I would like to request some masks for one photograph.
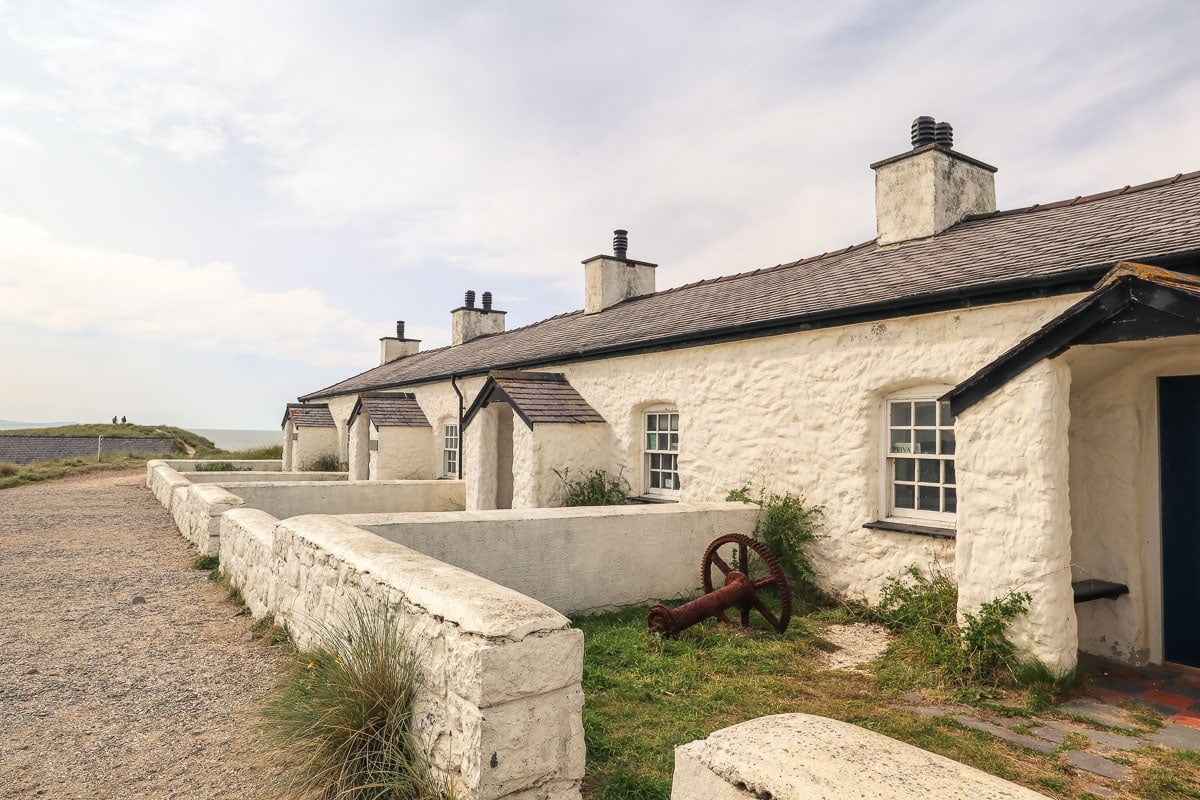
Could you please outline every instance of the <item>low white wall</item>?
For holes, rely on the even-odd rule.
[[[281,459],[234,460],[215,458],[210,459],[160,459],[148,462],[148,466],[155,464],[163,464],[171,467],[180,472],[195,472],[199,465],[217,463],[233,465],[235,471],[284,472]]]
[[[273,613],[303,648],[319,645],[328,629],[345,619],[355,603],[388,608],[403,634],[414,643],[425,684],[415,699],[416,733],[427,758],[438,773],[453,779],[459,797],[489,800],[493,798],[575,800],[580,796],[585,750],[582,722],[582,632],[570,628],[566,618],[536,601],[470,573],[387,541],[330,516],[307,516],[280,522],[259,510],[234,509],[222,518],[221,567],[255,614]]]
[[[245,501],[246,506],[263,510],[280,519],[309,514],[348,514],[416,512],[442,512],[462,509],[464,504],[464,484],[460,481],[344,481],[340,482],[318,481],[295,481],[287,483],[262,483],[229,481],[221,484]]]
[[[676,747],[671,800],[746,800],[754,797],[778,800],[860,800],[867,797],[877,800],[981,800],[1044,800],[1045,796],[958,762],[849,723],[806,714],[783,714],[758,718],[714,732],[708,738]]]
[[[244,483],[262,483],[309,482],[345,482],[348,478],[347,472],[234,472],[225,471],[221,472],[185,472],[180,474],[193,484],[206,483],[228,484],[233,482]]]
[[[230,509],[244,505],[242,499],[216,484],[203,484],[193,485],[189,483],[186,487],[175,487],[169,509],[179,531],[202,555],[215,556],[219,552],[220,516]]]
[[[758,511],[754,505],[737,503],[692,503],[678,504],[477,511],[434,514],[354,515],[343,518],[350,524],[533,597],[563,613],[591,612],[678,598],[695,593],[701,586],[700,563],[709,542],[725,533],[751,534]]]
[[[147,472],[146,485],[159,503],[166,509],[170,511],[175,490],[188,488],[192,483],[177,471],[169,462],[158,460],[147,461]]]

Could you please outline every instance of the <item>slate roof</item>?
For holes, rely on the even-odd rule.
[[[464,427],[468,424],[478,410],[493,401],[508,402],[529,427],[538,423],[588,423],[605,421],[570,384],[562,373],[498,371],[492,373],[464,416]]]
[[[98,450],[98,436],[6,435],[0,435],[0,462],[12,462],[22,465],[58,459],[83,458],[96,458]],[[172,437],[124,437],[104,436],[101,451],[106,455],[130,453],[152,455],[166,455],[176,452],[177,441]]]
[[[1200,171],[1146,184],[1061,202],[970,217],[933,238],[880,248],[873,241],[770,268],[703,281],[627,300],[597,314],[565,313],[522,328],[402,358],[304,396],[309,399],[419,383],[499,369],[524,368],[657,349],[686,346],[929,311],[1056,293],[1084,291],[1119,260],[1150,261],[1164,256],[1200,251]]]
[[[289,403],[286,408],[281,427],[286,425],[290,418],[296,427],[336,427],[327,404],[311,404]]]
[[[353,424],[354,420],[361,410],[365,409],[375,427],[430,427],[430,423],[412,393],[383,394],[371,393],[363,393],[359,397],[349,418],[349,424]]]

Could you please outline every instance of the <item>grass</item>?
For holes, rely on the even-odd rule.
[[[821,636],[827,626],[857,617],[852,607],[838,607],[796,617],[784,635],[774,635],[756,615],[749,631],[705,622],[682,633],[678,640],[661,639],[646,632],[646,608],[573,620],[585,634],[584,685],[584,723],[588,754],[584,791],[585,800],[664,800],[669,799],[674,747],[704,737],[715,730],[766,714],[797,712],[826,716],[862,726],[1061,799],[1080,800],[1088,784],[1101,781],[1067,766],[1061,749],[1047,755],[1006,744],[983,732],[968,729],[947,718],[930,719],[905,710],[900,694],[928,684],[904,651],[888,652],[870,675],[822,669],[818,656],[831,647]],[[1200,799],[1200,756],[1145,747],[1130,756],[1135,778],[1130,784],[1112,784],[1118,797],[1148,800]],[[990,698],[1022,703],[1022,709],[1004,708],[1003,715],[1028,714],[1036,710],[1038,693],[1013,681],[997,681],[984,693]],[[958,687],[924,688],[931,703],[964,696]]]
[[[232,460],[259,460],[278,459],[282,457],[282,445],[238,451],[219,450],[209,439],[184,429],[170,426],[91,424],[0,431],[0,435],[70,436],[92,436],[175,437],[180,458],[191,448],[196,458],[216,458]],[[37,462],[24,466],[9,462],[0,462],[0,489],[66,477],[72,475],[127,469],[142,466],[150,459],[165,458],[162,454],[115,454],[103,456],[99,461],[92,457],[63,459]]]
[[[569,468],[561,471],[553,470],[562,485],[563,490],[562,505],[566,507],[619,505],[628,504],[631,488],[621,475],[611,476],[604,470],[596,469],[584,472],[582,476],[576,479],[571,477]]]
[[[387,613],[357,610],[343,628],[327,631],[325,647],[297,653],[293,666],[262,713],[262,736],[272,753],[289,768],[277,789],[282,797],[317,796],[331,800],[414,800],[449,797],[447,790],[432,775],[412,735],[413,703],[421,681],[413,652]]]

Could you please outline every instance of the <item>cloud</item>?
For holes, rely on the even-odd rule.
[[[286,359],[319,367],[361,368],[364,353],[371,353],[379,334],[347,312],[331,306],[319,292],[311,289],[256,291],[248,287],[236,265],[225,263],[211,263],[195,266],[179,261],[158,259],[56,241],[45,229],[19,219],[0,215],[0,321],[23,324],[55,332],[117,334],[133,340],[168,342],[182,351],[203,351]]]

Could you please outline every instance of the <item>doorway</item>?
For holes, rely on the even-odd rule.
[[[1197,611],[1200,607],[1200,375],[1158,378],[1160,450],[1164,661],[1200,668],[1200,626],[1197,622]]]

